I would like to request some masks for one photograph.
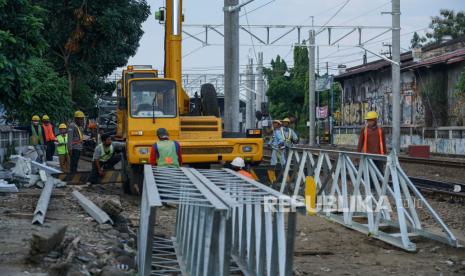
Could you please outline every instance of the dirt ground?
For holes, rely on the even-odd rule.
[[[70,193],[77,186],[68,186],[54,191],[43,227],[31,225],[32,215],[40,193],[41,189],[20,189],[20,193],[0,195],[0,269],[0,275],[54,275],[67,258],[70,275],[135,275],[133,262],[127,270],[116,269],[119,264],[125,264],[133,260],[138,222],[138,210],[139,198],[122,194],[120,186],[115,184],[109,184],[80,189],[83,194],[96,201],[106,198],[116,198],[121,202],[123,209],[119,222],[114,227],[98,225],[77,203]],[[418,249],[418,253],[408,253],[392,246],[316,216],[299,215],[296,236],[294,264],[294,275],[465,275],[465,248],[457,249],[440,243],[427,240],[415,240]],[[28,262],[31,234],[44,227],[49,227],[56,224],[64,224],[68,226],[63,249],[46,256],[42,262],[36,264]],[[428,200],[461,239],[465,238],[465,207],[462,203],[452,202],[447,198],[434,197]],[[155,228],[156,234],[171,235],[175,222],[175,208],[162,208],[158,213],[158,219]],[[80,238],[75,249],[68,250],[76,238]],[[82,169],[89,164],[82,164]]]

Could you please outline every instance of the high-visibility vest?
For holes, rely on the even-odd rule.
[[[178,167],[180,166],[177,153],[176,146],[174,141],[166,140],[161,140],[156,143],[157,149],[158,149],[158,153],[157,166],[164,167]]]
[[[382,131],[380,127],[377,127],[378,136],[379,140],[380,154],[384,155],[385,153],[385,151],[382,138]],[[367,153],[367,145],[368,133],[368,129],[369,128],[365,127],[364,132],[364,141],[363,152],[366,153]]]
[[[109,160],[112,156],[114,151],[113,145],[112,144],[107,148],[104,147],[102,143],[101,142],[98,146],[100,149],[101,154],[99,160],[101,162],[105,162]],[[107,150],[107,151],[105,150],[106,148]]]
[[[42,130],[43,131],[42,127],[39,124],[37,127],[38,131],[37,132],[34,126],[35,125],[31,125],[31,130],[30,145],[34,145],[33,146],[40,144],[41,145],[45,144],[44,143]]]
[[[53,129],[52,125],[50,123],[47,125],[43,124],[42,126],[45,133],[45,138],[47,142],[50,141],[55,141],[56,139]]]
[[[72,138],[72,144],[81,144],[83,140],[83,136],[80,127],[74,123],[73,123],[69,126],[73,129],[73,133],[75,133],[77,132],[79,139],[80,140],[75,140],[74,137],[70,137],[71,140]]]
[[[58,155],[63,155],[68,154],[68,145],[67,147],[68,139],[68,135],[66,134],[63,135],[61,134],[57,136],[57,143],[58,141],[57,151]]]
[[[283,137],[286,142],[290,142],[292,137],[292,133],[290,128],[288,128],[288,137],[286,137],[284,131],[283,127],[281,127],[281,133]]]
[[[254,176],[250,173],[244,170],[239,170],[238,173],[251,179],[255,180]]]

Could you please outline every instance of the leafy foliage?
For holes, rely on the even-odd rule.
[[[47,114],[55,122],[64,122],[72,115],[73,107],[71,99],[67,93],[67,82],[65,78],[59,76],[47,62],[39,58],[32,58],[28,63],[28,69],[25,77],[27,84],[21,92],[15,105],[13,106],[6,106],[10,121],[18,121],[24,123],[30,122],[32,113],[40,115]]]
[[[462,72],[456,85],[456,92],[460,94],[465,95],[465,67]]]
[[[427,41],[426,45],[441,42],[444,35],[450,35],[454,39],[465,36],[465,11],[460,11],[456,12],[452,10],[446,9],[441,9],[438,16],[431,17],[431,22],[429,26],[433,31],[426,33],[426,37],[421,37],[415,32],[413,35],[411,42],[411,48],[419,47],[423,46]]]
[[[0,92],[0,102],[7,108],[15,105],[27,80],[23,77],[27,71],[28,60],[33,56],[39,55],[44,49],[46,45],[41,35],[43,29],[43,25],[41,20],[42,10],[37,6],[30,4],[30,1],[24,0],[0,0]]]
[[[76,0],[61,1],[39,0],[32,0],[47,11],[47,20],[45,24],[46,30],[45,36],[50,46],[50,58],[60,73],[68,75],[69,93],[74,95],[83,86],[78,84],[88,84],[87,79],[94,77],[103,77],[109,74],[115,69],[126,64],[129,57],[135,54],[143,33],[141,26],[151,13],[145,0],[104,0],[98,1]]]
[[[280,119],[287,117],[294,117],[297,121],[296,126],[297,132],[304,137],[308,134],[306,123],[309,115],[309,104],[308,95],[309,79],[308,72],[309,68],[308,51],[306,47],[294,47],[294,68],[288,68],[286,63],[279,55],[271,61],[271,67],[264,70],[266,76],[268,81],[269,87],[267,91],[267,95],[270,103],[269,110],[272,117]],[[340,101],[341,89],[338,83],[333,83],[334,100],[334,110],[338,109],[340,105]],[[330,90],[320,92],[320,106],[329,105],[330,99]]]

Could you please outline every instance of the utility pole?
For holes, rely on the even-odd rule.
[[[401,112],[400,107],[401,100],[400,91],[401,87],[400,80],[400,0],[392,0],[392,60],[398,64],[392,63],[392,106],[393,104],[392,113],[392,148],[398,153],[400,153],[400,116]]]
[[[256,72],[257,76],[256,81],[257,92],[256,97],[256,110],[260,110],[263,112],[263,110],[261,110],[261,107],[262,102],[265,102],[264,82],[263,75],[263,52],[258,52],[257,55],[258,60],[257,61],[257,65]]]
[[[254,85],[253,64],[253,60],[254,59],[250,58],[248,59],[248,63],[246,66],[246,99],[247,97],[246,104],[246,121],[245,123],[246,129],[255,127],[254,126],[255,119],[254,104],[255,100],[253,90],[254,92]]]
[[[309,56],[309,146],[315,146],[315,117],[316,113],[315,104],[315,92],[316,88],[315,77],[315,30],[309,30],[309,51],[308,49]]]
[[[224,73],[225,77],[224,82],[224,128],[226,131],[235,132],[239,132],[239,15],[240,9],[228,9],[231,7],[237,6],[240,0],[224,0]]]

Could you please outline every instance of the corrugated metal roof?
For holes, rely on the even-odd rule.
[[[388,61],[380,59],[380,60],[375,61],[365,64],[349,68],[348,68],[346,72],[337,76],[335,76],[335,79],[343,79],[354,75],[372,71],[377,71],[384,68],[390,67],[392,65]],[[401,54],[401,67],[402,69],[407,66],[411,65],[413,63],[411,51]]]
[[[465,48],[463,48],[452,52],[435,57],[423,60],[419,62],[413,64],[405,68],[406,69],[414,69],[423,67],[427,67],[439,64],[451,64],[463,61],[465,60]]]

